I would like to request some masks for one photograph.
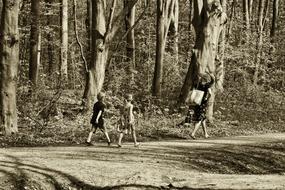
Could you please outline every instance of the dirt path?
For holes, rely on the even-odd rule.
[[[264,135],[200,140],[153,142],[143,143],[138,149],[128,142],[122,148],[110,147],[100,143],[95,146],[89,147],[84,146],[68,147],[15,148],[0,149],[0,189],[122,189],[285,189],[285,134],[268,134]]]

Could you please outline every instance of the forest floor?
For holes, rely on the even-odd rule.
[[[114,143],[110,148],[105,144],[99,143],[94,146],[86,146],[82,144],[75,146],[24,147],[0,148],[0,188],[5,190],[14,189],[129,189],[243,189],[285,189],[285,133],[272,133],[262,135],[227,137],[214,137],[207,139],[158,141],[140,143],[141,147],[135,147],[130,143],[125,143],[123,147],[118,149]]]

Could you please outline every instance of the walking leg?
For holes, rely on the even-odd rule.
[[[124,134],[123,132],[120,132],[119,137],[118,143],[118,147],[121,147],[121,145]]]
[[[96,128],[92,126],[91,130],[89,134],[86,142],[89,144],[91,141],[91,139],[94,132],[95,135],[96,131]]]
[[[131,127],[131,130],[134,143],[134,146],[139,146],[139,143],[137,141],[135,129],[133,125],[131,125],[130,129]]]
[[[104,127],[105,128],[101,129],[105,136],[107,140],[108,146],[109,144],[109,147],[111,142],[106,128]]]
[[[196,132],[199,128],[201,124],[201,121],[200,121],[196,123],[193,131],[191,134],[191,136],[194,140],[195,138],[195,136]]]
[[[202,130],[203,128],[205,138],[209,138],[209,136],[207,132],[206,121],[207,120],[203,120],[202,123]]]

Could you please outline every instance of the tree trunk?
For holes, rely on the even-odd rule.
[[[31,26],[30,45],[30,53],[29,72],[29,80],[30,80],[34,90],[35,87],[36,88],[38,80],[38,76],[40,61],[40,52],[38,51],[40,46],[40,1],[38,0],[32,0],[31,3]]]
[[[178,63],[179,59],[179,53],[178,38],[178,34],[179,16],[179,2],[178,0],[174,0],[175,2],[171,17],[171,20],[169,30],[170,31],[169,34],[170,34],[169,36],[171,40],[171,44],[170,45],[172,50],[172,54],[175,56],[175,60],[176,64]]]
[[[255,70],[253,80],[253,84],[256,85],[257,85],[258,80],[259,70],[261,59],[261,53],[263,42],[263,30],[264,24],[263,19],[264,19],[263,15],[265,6],[265,0],[259,0],[258,20],[258,25],[257,36],[258,34],[256,48],[257,52],[255,60],[256,65],[255,66]]]
[[[106,63],[108,55],[108,47],[105,46],[104,41],[104,37],[106,34],[106,19],[105,15],[106,5],[106,0],[99,0],[97,1],[92,1],[92,18],[91,48],[91,61],[89,65],[89,71],[87,75],[87,81],[84,94],[84,97],[87,108],[90,108],[96,98],[96,95],[102,90],[105,75],[105,71]]]
[[[224,76],[224,54],[225,50],[226,36],[226,27],[222,27],[224,28],[221,31],[220,40],[218,48],[218,55],[217,55],[215,60],[216,66],[216,71],[215,75],[216,77],[216,87],[218,91],[223,92]],[[227,10],[227,2],[226,0],[222,0],[221,2],[223,9],[223,10]]]
[[[47,47],[48,65],[48,72],[49,76],[53,77],[53,75],[57,69],[57,65],[55,59],[54,53],[54,49],[53,38],[52,31],[49,31],[47,35]],[[54,18],[55,19],[53,15],[48,15],[46,24],[47,24],[51,29],[54,22]],[[46,0],[46,8],[49,10],[51,10],[53,6],[52,7],[53,1],[54,0]]]
[[[192,24],[192,14],[193,4],[193,0],[189,0],[189,21],[188,26],[189,32],[189,36],[191,36]],[[189,42],[191,42],[190,40]]]
[[[0,19],[1,21],[2,10],[3,6],[3,2],[0,0]]]
[[[131,78],[130,85],[131,83],[131,86],[134,81],[134,72],[133,72],[135,68],[135,39],[134,30],[130,30],[132,31],[128,32],[126,40],[127,40],[127,44],[126,51],[127,61],[129,64],[129,70],[131,74]],[[126,31],[128,31],[135,23],[135,6],[131,7],[130,8],[130,4],[132,0],[124,0],[124,6],[128,8],[128,11],[126,12],[125,19]]]
[[[157,0],[157,14],[156,41],[156,58],[155,63],[154,74],[152,90],[152,94],[155,96],[160,96],[161,90],[163,71],[163,61],[166,43],[167,35],[168,33],[171,20],[171,16],[173,12],[176,0],[170,0],[172,1],[166,0]]]
[[[90,109],[93,103],[96,98],[96,96],[101,90],[103,86],[105,75],[105,69],[107,64],[110,45],[119,28],[121,24],[119,18],[124,15],[128,8],[124,8],[114,19],[114,12],[116,7],[117,1],[113,0],[108,21],[108,26],[106,20],[105,14],[106,10],[106,0],[93,0],[92,3],[92,30],[91,45],[92,43],[91,50],[91,61],[89,65],[89,70],[87,74],[86,84],[83,99],[86,108]],[[133,0],[130,4],[131,9],[139,1],[137,0]]]
[[[250,0],[243,0],[243,8],[244,22],[246,32],[245,30],[245,32],[247,40],[249,36],[248,33],[250,30],[250,20],[249,13],[249,9],[248,5],[249,7],[249,3],[248,1]]]
[[[74,19],[73,17],[74,21],[74,30],[76,41],[80,49],[81,58],[82,58],[84,64],[83,65],[85,69],[86,72],[88,72],[88,63],[86,57],[85,57],[83,49],[84,49],[82,43],[80,41],[78,32],[77,21],[77,0],[73,0],[73,11]]]
[[[233,20],[235,17],[235,7],[237,3],[237,0],[233,0],[232,5],[231,3],[231,8],[230,17],[228,23],[229,21],[227,33],[226,35],[227,40],[228,39],[231,33],[232,26]]]
[[[61,67],[60,71],[61,76],[61,80],[66,81],[68,77],[68,0],[61,0],[62,5],[61,10],[61,49]]]
[[[263,32],[265,30],[266,26],[267,18],[266,20],[269,11],[270,5],[270,0],[266,0],[265,5],[264,12],[265,10],[263,18]]]
[[[252,19],[253,13],[252,15],[253,5],[253,0],[248,0],[248,8],[249,18],[250,22]]]
[[[91,53],[90,55],[92,44],[91,40],[92,36],[92,30],[91,32],[92,26],[92,0],[87,0],[87,14],[86,23],[87,37],[88,35],[87,40],[87,47],[88,51],[87,58],[87,62],[90,63],[91,59]]]
[[[192,44],[192,20],[193,4],[193,0],[189,0],[189,13],[188,17],[189,15],[188,28],[188,43],[191,44]],[[187,49],[187,54],[186,63],[189,63],[190,62],[191,52],[192,47],[190,44]]]
[[[19,60],[19,39],[18,22],[19,6],[20,0],[3,0],[3,6],[1,20],[1,31],[0,61],[1,66],[0,69],[0,92],[1,90],[0,99],[0,129],[7,135],[18,132],[17,119],[16,96],[17,76]]]
[[[273,5],[273,11],[272,20],[272,24],[270,34],[271,37],[274,38],[277,26],[278,19],[279,13],[279,0],[274,0]]]
[[[216,70],[215,61],[220,33],[223,28],[226,21],[226,15],[223,11],[222,7],[219,0],[208,0],[203,2],[198,0],[194,0],[194,10],[193,25],[195,30],[196,36],[195,46],[194,47],[190,65],[183,85],[181,91],[179,99],[181,103],[185,102],[188,96],[190,91],[197,83],[198,75],[203,74],[210,73],[215,74]]]
[[[210,123],[212,123],[213,122],[214,106],[216,94],[218,92],[223,92],[224,74],[224,57],[226,37],[226,27],[223,27],[222,31],[221,29],[220,39],[218,47],[218,55],[216,55],[215,63],[216,67],[215,75],[216,77],[216,84],[214,88],[212,88],[212,94],[209,100],[207,112],[207,116]],[[227,10],[227,0],[221,0],[221,3],[223,10]]]

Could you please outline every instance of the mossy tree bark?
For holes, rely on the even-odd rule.
[[[0,42],[1,40],[0,51],[0,100],[0,127],[1,131],[3,131],[5,135],[10,135],[14,133],[18,132],[17,118],[16,97],[17,75],[18,71],[19,57],[19,39],[18,22],[19,6],[20,0],[3,0],[3,6],[1,20],[1,26],[0,31],[1,35]]]

